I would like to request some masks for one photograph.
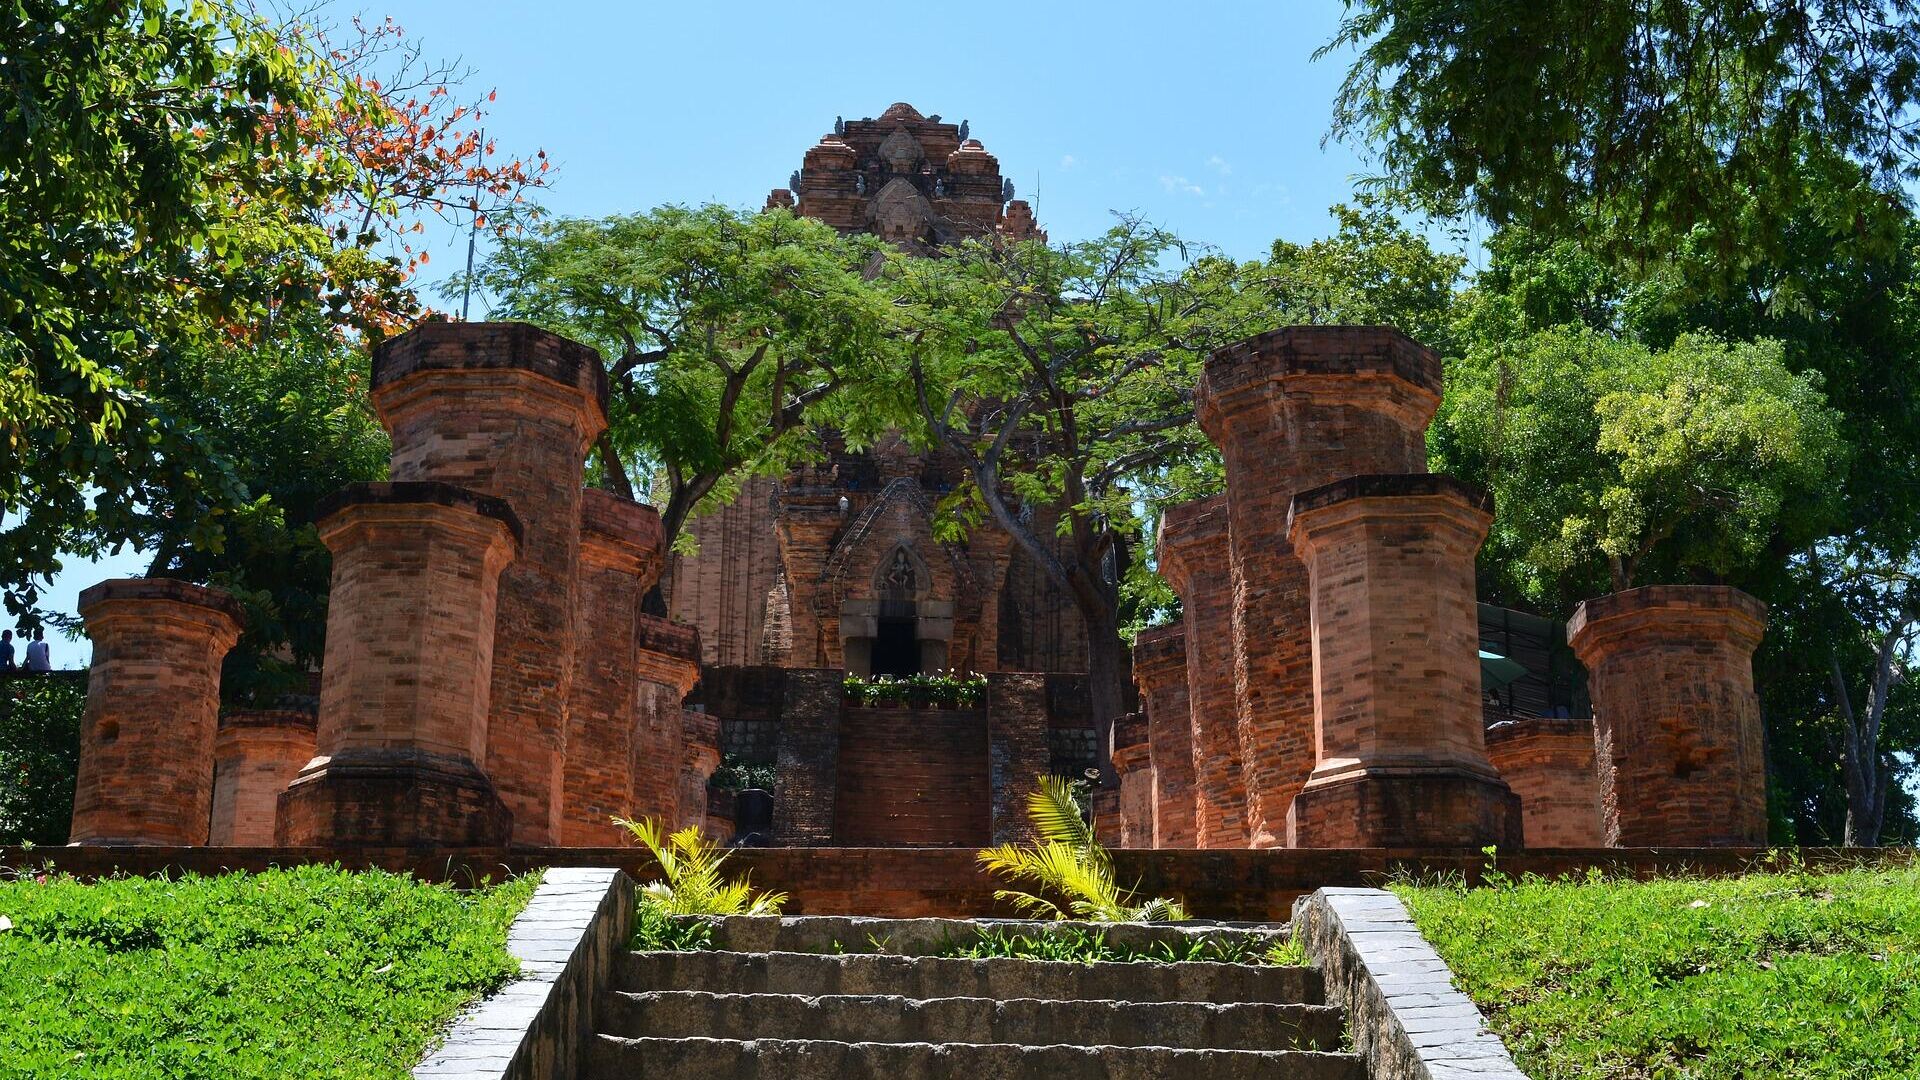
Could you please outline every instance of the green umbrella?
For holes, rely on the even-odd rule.
[[[1503,687],[1528,674],[1528,669],[1517,662],[1492,652],[1482,649],[1479,653],[1483,679],[1497,686]]]

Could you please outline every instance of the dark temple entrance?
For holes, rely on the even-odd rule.
[[[919,674],[921,670],[921,654],[915,631],[915,620],[911,618],[883,618],[878,619],[876,636],[873,642],[871,674],[903,677]]]

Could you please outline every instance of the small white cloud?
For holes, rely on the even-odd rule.
[[[1223,176],[1231,174],[1232,170],[1231,165],[1218,154],[1209,157],[1206,163],[1207,167]]]
[[[1183,176],[1161,175],[1159,179],[1163,188],[1170,193],[1182,194],[1200,197],[1206,194],[1204,188],[1193,183]]]
[[[1077,159],[1071,154],[1067,154],[1062,157],[1060,161],[1060,168],[1063,170],[1069,170],[1075,167],[1078,163]]]

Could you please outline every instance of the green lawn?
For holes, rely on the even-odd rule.
[[[466,893],[399,875],[312,867],[283,871],[163,880],[127,877],[85,886],[71,879],[9,874],[1,886],[0,960],[0,1078],[213,1078],[405,1077],[438,1029],[466,1002],[501,985],[517,971],[505,948],[507,926],[533,893],[533,877]]]
[[[1728,1078],[1920,1078],[1920,869],[1911,866],[1832,873],[1769,874],[1717,880],[1504,882],[1490,888],[1396,887],[1417,921],[1533,1080],[1598,1077],[1721,1080]]]

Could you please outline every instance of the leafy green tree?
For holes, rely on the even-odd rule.
[[[1193,395],[1201,364],[1212,349],[1255,330],[1267,307],[1249,298],[1233,265],[1221,259],[1187,263],[1186,250],[1172,234],[1135,220],[1124,220],[1100,239],[1065,245],[971,243],[948,250],[941,258],[897,261],[891,277],[910,339],[909,360],[924,434],[962,463],[968,481],[942,501],[942,535],[959,537],[990,519],[1073,601],[1086,629],[1091,705],[1101,730],[1123,711],[1122,590],[1144,522],[1143,492],[1214,454],[1194,422]],[[1058,531],[1047,536],[1022,507],[1055,507]]]
[[[1495,0],[1350,0],[1341,28],[1320,56],[1353,47],[1357,52],[1335,104],[1332,132],[1374,148],[1391,186],[1445,212],[1472,210],[1499,226],[1518,223],[1554,236],[1580,234],[1609,256],[1678,260],[1715,281],[1738,280],[1744,267],[1773,259],[1790,223],[1810,221],[1833,243],[1884,251],[1897,241],[1901,184],[1920,174],[1920,130],[1911,112],[1920,94],[1920,23],[1912,0],[1679,0],[1663,3],[1499,2]]]
[[[1451,351],[1458,288],[1466,261],[1464,256],[1436,250],[1431,241],[1396,218],[1379,199],[1363,196],[1354,204],[1331,207],[1338,227],[1333,235],[1302,245],[1281,239],[1273,242],[1268,262],[1249,266],[1248,275],[1273,306],[1273,324],[1393,325],[1425,345],[1444,352]]]
[[[827,225],[780,210],[750,213],[713,205],[694,209],[669,205],[646,214],[551,222],[526,235],[507,238],[476,273],[477,283],[495,298],[494,314],[533,322],[598,347],[610,366],[610,426],[594,457],[608,488],[632,496],[634,473],[657,469],[664,529],[671,544],[703,503],[718,504],[751,475],[778,475],[819,449],[808,421],[833,423],[856,445],[881,435],[903,411],[897,368],[889,375],[888,302],[864,274],[880,257],[876,240],[841,236]]]

